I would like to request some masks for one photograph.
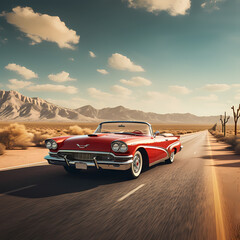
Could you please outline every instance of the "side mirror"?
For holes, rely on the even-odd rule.
[[[159,130],[158,132],[157,130],[154,134],[154,137],[161,135],[160,134]]]

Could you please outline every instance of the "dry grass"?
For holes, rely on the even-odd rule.
[[[6,149],[10,149],[19,148],[24,149],[28,147],[28,146],[32,146],[34,144],[32,142],[33,134],[28,132],[25,127],[24,125],[16,124],[18,123],[14,123],[0,130],[0,135],[1,143],[6,146]]]
[[[235,136],[234,133],[234,126],[229,125],[231,126],[226,126],[228,127],[226,133],[226,134],[225,138],[220,128],[216,129],[216,131],[214,131],[210,130],[210,133],[214,136],[220,141],[221,141],[225,142],[231,146],[234,151],[235,149],[236,154],[240,154],[240,132],[239,130],[238,133],[239,135]]]
[[[0,123],[0,154],[3,154],[5,149],[25,149],[30,146],[36,146],[45,147],[45,140],[48,138],[67,135],[78,135],[89,134],[93,132],[97,126],[97,124],[89,124],[73,125],[70,123],[45,123],[39,122],[41,123],[11,123],[13,124],[5,123]]]
[[[6,146],[1,143],[0,144],[0,155],[3,155],[5,151],[6,147]]]

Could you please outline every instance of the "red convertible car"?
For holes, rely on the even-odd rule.
[[[171,134],[160,134],[158,131],[153,133],[151,125],[147,122],[131,121],[110,121],[100,123],[96,130],[93,134],[85,135],[57,137],[45,140],[46,147],[50,150],[49,154],[45,158],[50,164],[63,165],[66,171],[72,173],[77,171],[80,169],[87,169],[92,167],[98,169],[127,170],[133,178],[137,178],[140,174],[144,166],[148,167],[163,161],[171,164],[174,160],[174,155],[182,149],[179,136],[174,136]]]

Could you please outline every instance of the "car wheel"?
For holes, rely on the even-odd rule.
[[[134,155],[133,160],[133,164],[132,162],[131,167],[129,171],[130,171],[130,174],[132,178],[137,178],[140,174],[142,170],[143,162],[142,155],[140,151],[136,151],[136,153]]]
[[[166,163],[170,164],[174,162],[175,152],[173,151],[170,156],[170,158],[166,160]]]
[[[75,167],[68,166],[64,166],[65,171],[70,174],[75,174],[80,172],[80,170],[75,168]]]

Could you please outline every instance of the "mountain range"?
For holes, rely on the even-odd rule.
[[[133,110],[120,106],[109,108],[97,109],[89,105],[84,106],[76,109],[72,109],[59,106],[37,97],[27,97],[16,91],[8,91],[0,90],[0,120],[3,121],[13,120],[18,121],[73,121],[90,122],[106,120],[138,120],[159,123],[165,123],[172,124],[176,123],[180,124],[213,124],[219,121],[219,116],[198,116],[188,113],[182,113],[160,114],[149,112],[145,112],[137,110]]]

